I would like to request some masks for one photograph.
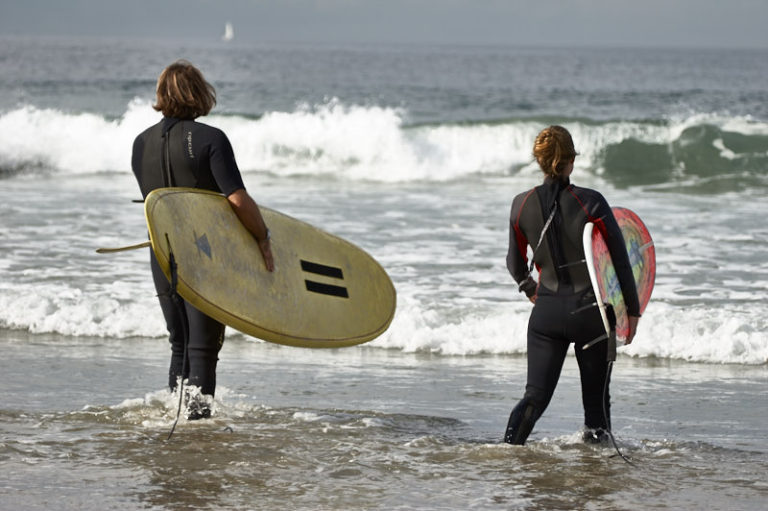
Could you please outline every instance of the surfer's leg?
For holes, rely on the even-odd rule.
[[[608,374],[607,349],[607,342],[601,342],[585,350],[576,346],[576,354],[580,372],[582,392],[582,399],[585,417],[585,426],[590,429],[601,429],[610,430],[610,402]]]
[[[190,369],[189,376],[189,384],[200,388],[200,392],[210,401],[214,395],[216,384],[216,370],[218,359],[218,354],[223,344],[225,328],[223,324],[204,314],[189,304],[186,307],[189,329],[188,357]]]
[[[169,341],[171,345],[171,360],[169,370],[169,385],[171,392],[175,390],[180,377],[187,378],[189,373],[189,367],[187,364],[187,371],[182,375],[184,364],[184,325],[186,320],[184,307],[178,307],[173,301],[170,295],[170,284],[161,269],[153,253],[151,259],[151,268],[155,287],[169,334]]]
[[[530,434],[536,422],[542,413],[529,399],[524,397],[515,407],[512,411],[508,422],[504,438],[504,442],[515,445],[523,445]]]
[[[573,332],[576,356],[580,372],[582,392],[582,399],[585,416],[585,426],[589,429],[610,429],[610,399],[608,391],[608,342],[604,340],[594,344],[585,350],[582,346],[605,333],[599,313],[596,309],[587,309],[572,315],[568,331]]]
[[[529,320],[527,347],[528,370],[525,396],[512,411],[505,435],[505,442],[520,445],[524,444],[535,423],[547,407],[554,393],[568,348],[570,343],[557,337],[558,331],[562,329],[562,319],[560,315],[562,308],[559,299],[552,297],[539,297]]]
[[[609,430],[611,426],[610,415],[610,398],[608,394],[608,341],[604,339],[592,345],[587,349],[583,349],[585,345],[606,334],[598,307],[584,307],[595,301],[594,295],[589,291],[580,296],[574,296],[568,308],[572,311],[568,316],[567,330],[569,338],[573,340],[576,350],[576,359],[579,365],[579,372],[581,379],[581,398],[584,409],[584,424],[588,430]]]

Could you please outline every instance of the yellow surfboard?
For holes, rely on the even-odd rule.
[[[145,199],[145,212],[152,248],[165,274],[170,278],[170,254],[172,250],[177,267],[178,293],[196,308],[221,322],[242,332],[273,343],[312,348],[331,348],[355,345],[374,339],[387,329],[394,315],[396,298],[394,286],[383,268],[366,252],[350,243],[301,221],[265,207],[259,207],[271,234],[276,271],[267,271],[256,241],[241,223],[223,195],[199,189],[185,188],[161,188],[150,193]]]

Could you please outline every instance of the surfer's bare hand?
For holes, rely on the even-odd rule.
[[[269,238],[257,242],[264,260],[266,267],[269,272],[273,272],[275,268],[274,263],[274,258],[271,249],[271,245]]]
[[[631,344],[632,341],[635,336],[639,319],[639,316],[628,316],[628,320],[629,332],[625,344],[627,345]]]
[[[536,302],[536,295],[531,295],[533,296],[528,297],[529,301],[533,304],[537,303]]]

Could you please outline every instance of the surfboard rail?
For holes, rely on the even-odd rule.
[[[606,333],[610,336],[611,328],[606,309],[606,305],[601,296],[599,283],[597,279],[597,275],[595,265],[588,262],[594,259],[593,250],[593,245],[592,241],[593,237],[594,223],[588,222],[585,226],[583,234],[583,244],[588,271],[592,285],[596,298],[596,302]]]

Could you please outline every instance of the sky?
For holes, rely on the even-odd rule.
[[[178,39],[203,41],[220,39],[226,22],[233,23],[236,42],[368,43],[495,44],[534,46],[594,46],[720,48],[768,48],[768,0],[363,0],[0,0],[0,36],[80,36]]]

